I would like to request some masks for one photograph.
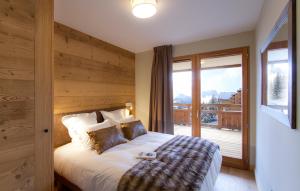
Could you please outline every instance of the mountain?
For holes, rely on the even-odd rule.
[[[192,102],[192,100],[191,96],[189,96],[182,94],[180,94],[176,96],[173,100],[174,103],[189,104],[193,103]]]
[[[215,90],[209,90],[207,91],[202,91],[201,95],[201,99],[202,103],[208,103],[213,97],[217,99],[226,100],[228,100],[232,97],[231,96],[235,94],[235,92],[221,92],[219,93]],[[188,96],[183,94],[179,94],[173,99],[174,103],[189,104],[193,103],[192,102],[192,100],[191,96]]]
[[[218,92],[215,90],[209,90],[207,91],[202,91],[201,96],[204,97],[212,97],[213,96],[218,97]]]
[[[202,91],[202,94],[201,95],[203,98],[208,97],[213,97],[213,96],[220,99],[230,99],[230,97],[234,94],[236,93],[234,92],[221,92],[219,93],[215,90],[209,90],[207,91]]]
[[[231,96],[235,94],[235,92],[220,92],[218,96],[219,99],[227,100],[231,98]]]

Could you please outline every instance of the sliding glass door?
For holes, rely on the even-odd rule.
[[[224,56],[212,58],[204,58],[200,60],[201,70],[200,78],[201,88],[201,101],[200,105],[201,109],[201,137],[215,142],[219,145],[223,156],[238,159],[242,159],[242,90],[242,54],[237,54],[239,55]]]
[[[249,164],[248,147],[248,48],[238,48],[234,49],[193,55],[192,56],[176,58],[173,67],[173,77],[174,131],[174,135],[184,135],[200,137],[216,142],[220,147],[221,152],[223,156],[223,164],[230,166],[247,169]]]

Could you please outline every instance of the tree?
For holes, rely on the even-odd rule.
[[[218,99],[214,96],[216,95],[212,95],[212,97],[209,102],[209,104],[217,104],[218,103]]]
[[[275,78],[272,84],[272,95],[273,99],[278,99],[282,98],[282,90],[284,87],[282,86],[284,86],[283,82],[284,84],[284,79],[283,75],[281,75],[278,71]]]

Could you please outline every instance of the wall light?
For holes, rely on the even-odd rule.
[[[130,102],[126,103],[125,104],[126,108],[130,110],[134,109],[133,108],[133,104]]]
[[[139,18],[147,18],[151,17],[155,15],[157,11],[157,0],[131,0],[132,7],[132,11],[133,15]]]
[[[130,102],[126,103],[125,104],[126,108],[126,112],[125,116],[128,116],[132,114],[133,106],[134,105]]]

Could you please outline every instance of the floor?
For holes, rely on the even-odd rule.
[[[228,167],[222,167],[221,173],[220,174],[216,182],[214,191],[258,191],[256,184],[254,175],[252,172],[248,171],[241,170]]]
[[[220,145],[221,152],[223,156],[224,156],[241,159],[242,157],[242,135],[241,131],[236,131],[223,129],[219,129],[208,127],[202,127],[201,130],[201,137],[212,141]],[[177,135],[184,135],[191,136],[192,129],[191,126],[175,125],[174,128],[174,134]]]

